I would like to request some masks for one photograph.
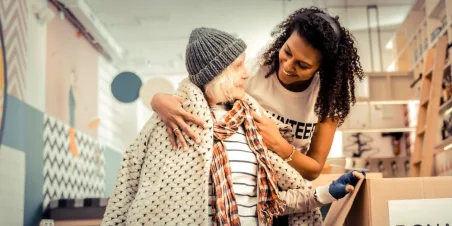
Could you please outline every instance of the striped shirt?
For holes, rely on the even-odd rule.
[[[224,143],[227,153],[232,174],[233,189],[237,200],[238,208],[241,224],[249,226],[258,225],[257,212],[257,174],[258,164],[254,154],[247,143],[245,133],[243,127],[240,127],[237,133],[236,133],[224,141]],[[217,120],[220,121],[227,112],[223,106],[214,106],[212,109]],[[212,183],[212,179],[210,177],[209,184],[209,218],[211,221],[212,213],[212,208],[211,203],[213,199],[215,199]]]

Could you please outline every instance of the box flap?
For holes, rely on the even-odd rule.
[[[354,192],[347,195],[343,198],[337,201],[332,204],[324,221],[324,225],[327,226],[343,226],[350,210],[359,191],[364,180],[364,178],[359,181],[355,187]]]
[[[344,174],[321,174],[318,178],[312,181],[312,188],[314,188],[332,183],[332,181],[336,180],[341,176]],[[378,173],[370,172],[371,173],[366,173],[366,179],[375,178],[383,178],[383,177],[382,173]]]

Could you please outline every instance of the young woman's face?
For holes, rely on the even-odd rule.
[[[286,85],[295,83],[296,82],[307,81],[311,79],[318,70],[320,66],[321,62],[321,54],[318,50],[314,48],[302,37],[296,32],[293,32],[291,35],[281,48],[279,52],[279,63],[278,76],[280,81]]]

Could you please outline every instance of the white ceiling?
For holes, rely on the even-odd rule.
[[[367,22],[366,5],[375,4],[379,6],[380,16],[380,26],[384,29],[394,29],[404,18],[414,0],[276,0],[168,0],[164,1],[152,0],[85,0],[92,10],[104,24],[113,37],[126,50],[125,61],[118,66],[120,70],[134,70],[141,76],[164,75],[185,75],[185,67],[183,59],[186,45],[190,32],[193,28],[203,26],[216,28],[240,35],[248,44],[247,54],[253,54],[268,41],[271,29],[290,13],[299,8],[313,6],[326,7],[330,14],[339,16],[343,25],[353,31],[367,30]]]

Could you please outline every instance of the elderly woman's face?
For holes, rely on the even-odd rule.
[[[245,66],[245,54],[243,54],[237,58],[230,66],[231,70],[231,72],[229,76],[233,76],[234,85],[231,90],[230,93],[231,97],[235,99],[240,99],[244,98],[245,94],[244,85],[245,85],[245,81],[248,77],[248,72]]]
[[[210,82],[205,86],[205,93],[210,105],[211,104],[215,104],[232,101],[239,99],[243,99],[245,95],[244,87],[245,81],[248,77],[248,73],[245,67],[245,54],[242,54],[233,62],[219,75]]]

